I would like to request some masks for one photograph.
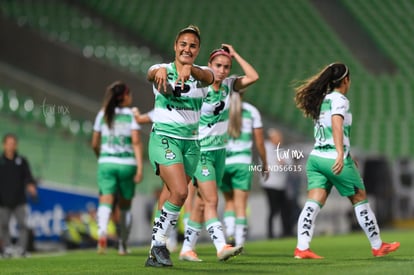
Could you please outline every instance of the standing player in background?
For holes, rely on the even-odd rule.
[[[143,165],[142,158],[142,148],[139,131],[140,129],[133,116],[130,106],[132,102],[132,95],[127,85],[118,81],[113,83],[107,88],[104,101],[103,108],[98,114],[95,121],[92,142],[92,147],[98,159],[98,173],[97,177],[100,197],[99,198],[99,205],[97,213],[98,227],[98,253],[105,253],[107,242],[107,228],[114,202],[115,195],[119,193],[120,221],[120,229],[119,254],[124,256],[127,252],[127,243],[132,222],[131,207],[131,201],[135,192],[135,183],[141,182]]]
[[[231,97],[229,126],[228,130],[229,138],[226,148],[225,172],[220,189],[223,193],[225,199],[224,220],[227,238],[233,242],[237,246],[243,246],[245,242],[248,228],[247,213],[247,204],[248,198],[251,188],[253,172],[248,169],[252,162],[252,147],[254,142],[262,164],[262,178],[266,181],[269,175],[268,170],[268,166],[264,142],[263,127],[259,111],[251,104],[242,101],[243,93],[234,93]]]
[[[220,185],[223,176],[226,152],[225,148],[227,136],[228,122],[229,115],[230,95],[243,89],[257,81],[259,77],[255,69],[237,53],[231,45],[223,44],[221,48],[213,51],[210,55],[208,65],[214,72],[215,79],[213,84],[209,86],[207,95],[203,102],[199,128],[200,132],[200,137],[201,155],[193,180],[198,192],[190,218],[186,227],[184,241],[180,256],[180,260],[195,261],[201,261],[198,257],[194,250],[195,245],[202,228],[202,222],[205,222],[206,228],[216,248],[218,260],[225,260],[240,253],[243,247],[239,246],[233,247],[227,244],[223,230],[222,224],[219,220],[217,211],[218,203],[218,190],[217,186]],[[244,76],[236,77],[238,76],[228,77],[232,66],[232,57],[238,62],[245,74]]]
[[[364,231],[372,247],[372,254],[377,257],[384,256],[398,249],[400,242],[386,243],[382,242],[376,218],[368,203],[365,187],[355,163],[350,154],[350,135],[352,120],[349,101],[346,96],[349,90],[351,82],[349,68],[343,63],[333,63],[326,67],[322,71],[306,80],[296,90],[295,100],[298,108],[303,111],[304,115],[313,119],[315,124],[314,129],[315,145],[308,158],[306,167],[308,182],[308,191],[307,200],[298,219],[297,244],[293,257],[300,259],[318,259],[323,258],[310,250],[310,244],[314,231],[316,218],[320,210],[325,203],[333,185],[342,196],[348,197],[353,206],[357,220]]]
[[[172,266],[169,252],[166,246],[167,234],[176,224],[181,209],[188,195],[188,185],[194,173],[200,154],[200,149],[198,139],[198,127],[202,103],[206,93],[203,88],[213,83],[214,76],[210,69],[194,65],[195,60],[199,53],[201,40],[199,29],[195,26],[191,25],[179,31],[176,37],[174,46],[175,54],[174,62],[167,64],[157,64],[149,68],[147,79],[153,83],[153,91],[155,95],[155,104],[153,118],[153,126],[149,142],[149,158],[156,174],[160,176],[165,185],[159,198],[167,199],[162,204],[159,215],[155,217],[154,222],[150,254],[145,265],[155,267]]]

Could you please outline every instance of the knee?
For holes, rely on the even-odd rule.
[[[172,199],[174,199],[179,205],[183,205],[188,195],[188,189],[186,188],[181,188],[177,190],[174,190],[171,194]]]
[[[215,197],[211,198],[205,199],[204,198],[203,203],[204,208],[212,208],[216,209],[218,205],[218,198],[214,198]]]

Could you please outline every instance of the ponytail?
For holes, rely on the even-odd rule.
[[[111,84],[111,85],[107,87],[103,106],[104,114],[104,118],[105,122],[108,126],[108,128],[112,128],[115,115],[115,110],[124,100],[125,95],[129,93],[129,90],[126,84],[122,82],[118,81]]]
[[[240,92],[233,92],[230,96],[229,117],[228,133],[230,137],[234,138],[238,138],[239,137],[241,133],[242,119],[242,102]]]
[[[299,86],[295,88],[295,102],[297,107],[304,113],[305,117],[310,117],[315,120],[319,117],[320,109],[322,103],[326,94],[329,93],[341,85],[343,79],[347,76],[349,76],[349,71],[348,67],[344,64],[340,63],[332,63],[317,74],[311,77],[306,80]]]

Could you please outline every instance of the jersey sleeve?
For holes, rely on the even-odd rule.
[[[140,125],[136,122],[135,118],[131,110],[130,109],[131,121],[131,130],[139,130],[141,129]]]
[[[252,120],[253,122],[252,127],[255,128],[262,128],[263,126],[263,125],[260,113],[256,107],[252,106],[251,105]]]
[[[344,95],[340,95],[338,96],[337,96],[332,99],[331,108],[331,115],[340,115],[343,117],[345,117],[345,115],[348,111],[349,107],[349,102],[346,97],[342,96]]]
[[[153,109],[151,110],[147,113],[147,114],[151,121],[154,121],[154,117],[155,113],[154,114],[154,109]]]
[[[93,130],[96,132],[101,132],[102,122],[103,117],[104,113],[102,110],[101,110],[97,115],[95,119]]]

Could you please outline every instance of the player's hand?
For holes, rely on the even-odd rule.
[[[162,88],[164,92],[167,92],[167,69],[163,67],[159,67],[157,71],[154,78],[154,82],[157,87],[157,91],[161,91]]]
[[[138,184],[142,181],[143,177],[143,175],[142,171],[137,171],[134,177],[134,181],[137,185]]]
[[[342,156],[338,156],[335,161],[334,165],[332,166],[332,170],[335,175],[339,175],[340,174],[342,170],[344,165],[344,161]]]
[[[192,64],[184,64],[180,72],[178,72],[178,77],[175,83],[176,86],[179,83],[181,83],[181,90],[184,90],[184,86],[186,81],[189,80],[190,76],[191,76],[191,72]]]
[[[269,173],[268,166],[267,164],[263,165],[262,166],[262,176],[265,182],[266,181],[267,181],[269,177]]]
[[[139,108],[135,107],[134,107],[130,110],[132,110],[133,114],[135,117],[139,117],[141,114]]]
[[[229,51],[229,53],[233,58],[236,53],[237,55],[237,53],[233,47],[233,46],[229,44],[224,44],[223,42],[222,47],[226,47]]]

